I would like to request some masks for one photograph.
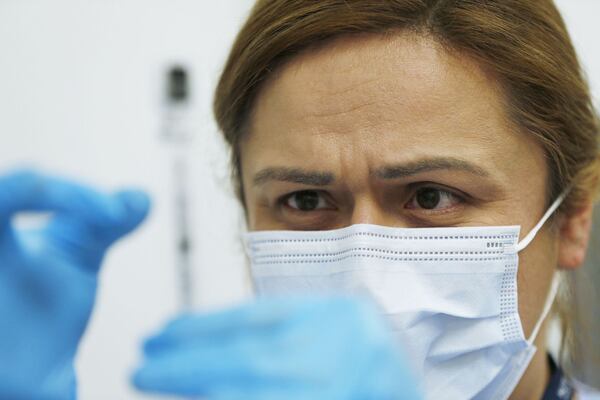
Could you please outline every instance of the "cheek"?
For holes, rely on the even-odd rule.
[[[518,280],[519,312],[525,333],[528,339],[543,310],[553,275],[557,269],[558,253],[558,248],[555,235],[551,229],[545,228],[526,249],[519,253]]]

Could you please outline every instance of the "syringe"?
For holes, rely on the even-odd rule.
[[[164,139],[170,147],[173,179],[174,207],[176,236],[177,268],[176,272],[179,285],[181,308],[188,311],[193,305],[192,242],[192,236],[189,223],[190,212],[189,208],[190,202],[190,194],[188,180],[189,169],[188,154],[192,135],[189,122],[189,77],[185,69],[180,66],[173,66],[167,74],[165,108],[162,134]]]

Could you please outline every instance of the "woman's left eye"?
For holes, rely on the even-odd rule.
[[[443,210],[451,208],[464,201],[458,196],[446,190],[433,187],[423,187],[418,189],[405,208],[413,209],[432,210]]]

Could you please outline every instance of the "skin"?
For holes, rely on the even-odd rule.
[[[363,223],[400,227],[522,225],[521,239],[545,213],[548,172],[542,147],[529,135],[523,133],[508,120],[504,97],[493,75],[485,71],[465,55],[449,52],[431,39],[407,33],[385,37],[373,36],[341,38],[323,47],[307,51],[293,59],[272,76],[257,98],[246,136],[241,142],[242,182],[247,205],[249,230],[327,230]],[[560,216],[545,226],[528,248],[521,252],[518,278],[519,310],[526,335],[530,334],[542,311],[553,273],[558,267],[575,268],[582,263],[589,236],[590,206],[567,216]],[[541,398],[549,377],[543,328],[536,342],[539,350],[511,399]],[[423,191],[441,196],[433,209],[423,209]],[[303,211],[297,208],[307,196],[317,200],[315,209]]]

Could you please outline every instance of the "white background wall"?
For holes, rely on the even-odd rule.
[[[147,399],[129,388],[128,377],[139,356],[139,341],[175,314],[177,307],[170,171],[168,154],[159,138],[163,71],[172,62],[184,62],[193,73],[194,112],[192,117],[197,136],[193,146],[194,226],[197,306],[203,309],[232,303],[248,296],[247,281],[238,233],[242,225],[239,211],[228,185],[227,156],[211,116],[211,95],[230,44],[253,2],[248,0],[0,0],[0,171],[26,165],[90,182],[108,190],[131,184],[145,188],[154,198],[154,211],[144,228],[111,250],[103,270],[97,306],[81,349],[78,364],[81,399]],[[600,99],[599,0],[559,0],[558,4],[564,13],[590,77],[596,98]]]

